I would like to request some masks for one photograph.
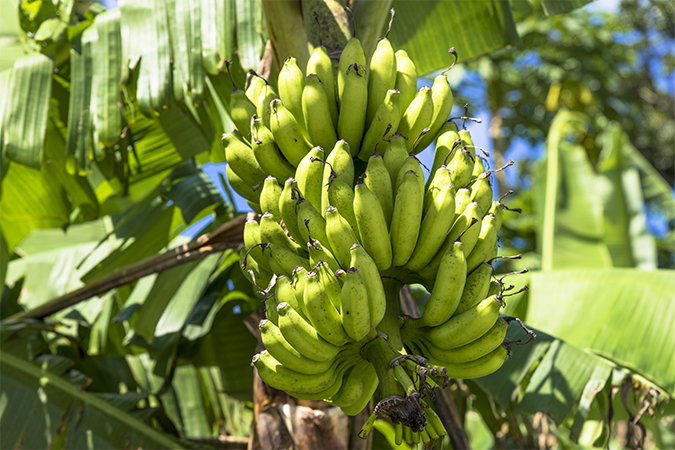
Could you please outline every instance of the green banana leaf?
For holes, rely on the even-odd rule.
[[[136,418],[96,396],[82,390],[59,376],[57,368],[41,367],[2,351],[3,370],[0,374],[2,396],[5,400],[0,411],[0,424],[3,430],[0,440],[0,445],[4,448],[22,447],[27,448],[46,448],[53,446],[68,448],[181,448],[178,442],[151,428]]]

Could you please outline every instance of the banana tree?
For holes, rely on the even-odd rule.
[[[224,160],[219,135],[233,127],[229,112],[232,84],[223,69],[225,59],[235,60],[231,71],[235,84],[244,87],[245,70],[258,68],[272,80],[285,56],[308,57],[309,46],[321,43],[337,51],[354,31],[371,51],[382,32],[392,4],[399,17],[389,37],[418,60],[421,74],[447,66],[447,43],[454,45],[463,60],[518,41],[510,9],[503,2],[457,5],[444,2],[425,2],[422,7],[405,2],[351,2],[356,25],[352,25],[340,2],[204,2],[121,2],[120,9],[105,12],[94,7],[87,10],[78,2],[25,2],[19,10],[26,46],[38,51],[15,61],[12,70],[0,74],[0,128],[2,132],[2,265],[3,318],[38,306],[165,249],[177,249],[187,241],[179,233],[207,215],[215,221],[202,232],[212,231],[235,214],[198,166]],[[238,413],[236,402],[224,400],[222,392],[245,397],[251,388],[240,380],[250,379],[250,369],[243,361],[256,343],[243,332],[241,317],[256,308],[255,293],[234,266],[236,256],[225,252],[153,275],[76,306],[50,312],[49,318],[58,325],[33,332],[31,323],[8,329],[2,348],[36,363],[38,354],[66,354],[76,367],[55,372],[67,379],[83,374],[91,380],[90,392],[116,392],[120,383],[147,396],[147,400],[129,395],[124,405],[106,412],[131,423],[118,409],[129,412],[144,401],[155,410],[143,412],[155,428],[188,439],[227,433],[245,435],[231,416]],[[80,442],[81,427],[62,427],[75,433],[72,438],[55,431],[63,412],[57,411],[48,416],[46,440],[36,444]],[[42,364],[39,372],[9,357],[13,372],[3,368],[3,379],[36,379],[49,371],[49,364]],[[548,13],[564,12],[584,2],[543,2]],[[142,429],[140,436],[157,439],[153,445],[169,446],[141,425],[130,425]],[[479,39],[467,39],[476,29],[491,30]],[[28,430],[7,445],[16,445],[31,435]],[[223,358],[220,349],[241,342]],[[139,446],[149,442],[133,438],[126,445]],[[429,17],[449,17],[451,27]],[[73,343],[73,336],[86,343],[86,349]],[[92,362],[77,356],[101,355]],[[77,398],[97,408],[101,403]],[[437,33],[429,40],[429,23]],[[106,371],[108,385],[98,381]],[[66,234],[57,229],[37,230],[68,226]],[[8,265],[9,254],[19,255]]]

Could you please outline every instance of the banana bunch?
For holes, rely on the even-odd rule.
[[[235,130],[223,136],[229,183],[261,216],[246,223],[240,263],[245,274],[264,296],[266,318],[259,323],[265,350],[252,358],[261,378],[270,385],[303,399],[324,399],[354,416],[365,408],[377,390],[380,399],[362,432],[367,433],[376,418],[386,418],[396,425],[397,439],[412,443],[439,438],[446,433],[439,418],[422,399],[433,386],[447,386],[450,378],[475,378],[494,372],[503,364],[510,348],[505,339],[508,323],[517,319],[499,316],[507,288],[492,276],[504,210],[501,200],[493,201],[491,175],[467,131],[449,120],[453,96],[444,73],[435,78],[432,88],[416,89],[417,70],[405,51],[394,49],[386,37],[380,41],[368,64],[358,38],[349,40],[340,57],[336,72],[324,47],[314,48],[304,73],[292,56],[280,70],[275,88],[253,72],[244,91],[233,89],[230,107]],[[420,282],[431,294],[420,318],[401,318],[399,294],[402,286]],[[434,161],[427,180],[416,154],[436,140]]]

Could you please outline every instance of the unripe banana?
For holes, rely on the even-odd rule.
[[[471,201],[479,204],[482,211],[487,212],[487,211],[491,205],[493,196],[493,191],[491,185],[491,177],[489,171],[479,176],[470,186],[471,196]]]
[[[267,212],[262,215],[260,222],[260,231],[262,243],[271,243],[284,248],[290,250],[304,258],[307,254],[302,246],[290,239],[277,221],[273,214]]]
[[[254,103],[249,100],[243,91],[236,89],[232,93],[230,99],[230,116],[236,128],[241,134],[244,139],[250,140],[250,129],[249,125],[251,116],[256,113],[256,107]]]
[[[305,78],[302,70],[298,67],[296,58],[291,56],[287,58],[279,72],[278,79],[278,85],[279,97],[288,109],[293,115],[300,126],[304,128],[305,124],[302,103],[303,91],[305,87]]]
[[[488,290],[486,296],[491,296],[496,295],[500,296],[504,293],[504,288],[503,284],[498,281],[494,280],[492,280],[489,284]]]
[[[480,234],[480,221],[483,216],[483,211],[477,203],[473,202],[468,205],[457,220],[454,223],[446,239],[453,242],[460,238],[464,244],[465,257],[469,255],[473,249],[477,241]],[[474,220],[478,222],[476,225],[469,227],[469,226]]]
[[[259,203],[252,201],[247,199],[246,202],[253,212],[255,212],[259,214],[262,214],[262,211],[260,206]],[[221,181],[224,182],[224,181],[221,177]],[[218,175],[221,176],[222,178],[222,175]]]
[[[297,301],[300,307],[295,310],[308,322],[307,314],[303,299],[304,295],[304,290],[306,277],[308,270],[301,266],[296,266],[293,271],[290,283],[294,290]],[[293,305],[292,301],[287,303]]]
[[[269,176],[264,180],[260,197],[260,203],[262,210],[271,213],[277,221],[281,220],[281,215],[279,207],[279,200],[281,196],[282,189],[276,178],[272,176]]]
[[[453,102],[453,94],[445,75],[442,74],[435,77],[434,82],[431,89],[432,93],[433,113],[429,126],[430,132],[423,136],[417,144],[418,152],[428,147],[436,137],[451,113]]]
[[[432,205],[425,215],[421,225],[418,241],[412,255],[406,265],[407,268],[413,271],[418,271],[429,263],[433,258],[442,245],[450,229],[454,215],[455,203],[455,194],[454,187],[450,184],[446,184],[432,201]]]
[[[317,362],[306,358],[288,343],[277,326],[267,319],[262,319],[259,325],[262,340],[266,350],[278,361],[284,366],[291,370],[305,374],[318,374],[330,369],[332,361]]]
[[[496,219],[494,215],[488,214],[483,219],[481,223],[481,229],[475,246],[467,258],[467,270],[471,273],[475,269],[483,262],[495,257],[496,256],[497,242],[497,238]]]
[[[342,268],[349,268],[351,256],[350,251],[351,246],[357,243],[360,243],[353,229],[347,221],[334,206],[329,206],[326,211],[326,233],[328,242],[334,255]]]
[[[323,149],[320,147],[314,147],[303,158],[298,165],[295,176],[301,193],[312,205],[316,207],[321,204],[321,195],[323,171],[324,165],[321,161],[325,158]]]
[[[263,125],[262,120],[256,114],[251,117],[251,144],[256,159],[261,167],[266,173],[270,174],[280,181],[285,180],[293,176],[295,172],[295,167],[288,162],[281,153],[274,140],[273,134],[268,128]]]
[[[473,361],[455,364],[443,363],[447,370],[448,375],[452,378],[470,379],[482,377],[491,374],[500,368],[508,355],[508,351],[501,345],[491,352],[484,356]],[[430,362],[435,362],[434,358],[430,358]]]
[[[243,139],[240,133],[236,129],[231,133],[225,134],[222,139],[228,164],[236,174],[250,186],[255,186],[262,182],[266,176],[265,172],[259,165],[251,148]]]
[[[455,201],[455,212],[453,222],[454,223],[465,210],[467,206],[471,203],[471,191],[467,188],[460,188],[456,190]]]
[[[294,371],[287,368],[278,361],[268,352],[264,350],[261,353],[254,355],[252,362],[255,366],[261,379],[268,384],[278,389],[300,393],[314,393],[322,390],[331,385],[335,380],[339,373],[338,367],[346,363],[340,360],[335,360],[331,366],[330,369],[319,374],[307,374]]]
[[[360,372],[363,385],[363,389],[361,397],[356,402],[349,406],[341,407],[342,411],[349,416],[353,416],[361,412],[365,408],[367,407],[379,384],[379,379],[372,363],[368,363]]]
[[[327,401],[333,405],[340,407],[349,406],[357,402],[363,393],[363,384],[360,372],[367,362],[368,361],[364,361],[351,368],[345,373],[342,385],[338,392]]]
[[[458,241],[453,243],[444,254],[440,264],[432,292],[417,326],[430,326],[435,327],[444,323],[452,316],[456,309],[462,295],[467,275],[466,266],[466,262],[463,250],[463,243]]]
[[[472,178],[476,178],[486,172],[485,167],[483,160],[480,156],[476,155],[472,172]]]
[[[325,220],[322,216],[307,199],[302,198],[296,203],[297,220],[297,224],[300,229],[300,232],[302,236],[302,242],[306,243],[310,241],[310,236],[315,239],[321,242],[327,242],[325,230]]]
[[[423,86],[418,92],[414,100],[405,111],[401,119],[397,132],[408,138],[406,145],[409,154],[412,152],[414,141],[422,132],[426,128],[430,125],[433,114],[434,107],[430,87]],[[419,148],[418,152],[423,149]]]
[[[371,324],[367,288],[360,275],[358,269],[351,267],[346,272],[346,279],[341,292],[341,307],[340,314],[343,327],[345,331],[351,339],[358,342],[367,336],[371,329]]]
[[[487,297],[493,270],[491,262],[486,261],[468,275],[461,298],[454,315],[460,314],[472,308],[483,299]]]
[[[340,285],[343,286],[345,281],[346,281],[346,273],[343,269],[339,269],[334,274]]]
[[[358,156],[361,160],[367,161],[369,157],[376,153],[376,147],[381,140],[385,140],[395,133],[401,118],[400,101],[400,93],[396,90],[390,89],[386,94],[383,101],[377,110],[364,136]],[[382,144],[380,152],[384,146]]]
[[[367,289],[371,324],[371,328],[376,327],[380,322],[384,316],[386,309],[386,299],[384,289],[377,265],[373,259],[361,245],[356,244],[350,249],[351,257],[350,266],[357,269]]]
[[[240,195],[244,198],[252,202],[257,203],[259,202],[260,193],[261,193],[260,189],[254,191],[251,185],[241,178],[232,168],[230,164],[226,164],[226,173],[227,181],[232,188]]]
[[[435,174],[438,169],[442,166],[447,166],[451,159],[449,156],[461,146],[461,140],[458,133],[457,127],[451,120],[442,125],[437,141],[434,153],[434,158],[431,173]],[[430,185],[432,181],[431,177],[427,185]],[[432,133],[428,133],[426,136]]]
[[[340,265],[330,250],[319,241],[313,238],[308,242],[307,246],[309,254],[310,263],[316,270],[316,265],[320,263],[326,263],[332,273],[340,269]],[[339,306],[339,302],[334,296],[331,300],[335,299],[337,309]]]
[[[272,273],[272,271],[263,254],[260,244],[262,243],[259,223],[255,220],[246,220],[243,234],[245,247],[248,249],[248,258],[252,258],[256,261],[259,268],[267,272]]]
[[[341,99],[341,107],[339,113],[337,130],[339,139],[343,139],[349,143],[352,156],[356,156],[360,150],[360,145],[364,134],[368,94],[365,66],[353,64],[346,70],[344,87]]]
[[[357,38],[351,38],[347,43],[342,51],[340,58],[337,77],[338,99],[338,104],[341,109],[347,73],[348,70],[354,63],[365,69],[366,65],[366,60],[364,52],[360,42]],[[363,99],[366,101],[364,108],[367,106],[367,99]]]
[[[270,302],[270,306],[274,305],[274,310],[273,314],[275,314],[277,318],[276,325],[279,326],[277,306],[282,303],[287,303],[299,314],[307,321],[304,311],[304,306],[302,303],[302,292],[298,295],[289,277],[282,274],[276,277],[275,292],[273,297],[276,301]]]
[[[248,248],[244,247],[239,250],[239,261],[241,269],[245,276],[252,284],[260,286],[268,286],[272,280],[273,274],[260,266],[257,260],[247,256]],[[250,271],[254,272],[252,278]],[[255,250],[261,250],[258,246]]]
[[[328,189],[328,204],[335,207],[345,219],[356,233],[358,233],[358,227],[354,210],[354,202],[355,194],[351,186],[347,185],[345,180],[336,173],[332,173],[329,180]]]
[[[388,146],[386,148],[383,158],[385,165],[386,166],[390,176],[392,184],[392,189],[397,188],[396,181],[401,168],[409,156],[407,150],[405,142],[406,142],[406,138],[398,133],[391,136]]]
[[[312,326],[309,322],[305,321],[299,313],[286,303],[283,302],[278,305],[277,310],[279,318],[279,327],[284,337],[296,350],[307,358],[317,361],[331,361],[335,359],[340,351],[340,347],[333,345],[322,338]]]
[[[250,70],[247,75],[248,85],[245,90],[247,96],[251,102],[256,103],[264,87],[268,84],[265,79],[260,76],[254,71]]]
[[[442,349],[450,349],[460,347],[469,343],[477,339],[488,331],[498,319],[499,310],[503,304],[502,300],[496,296],[485,298],[475,306],[463,313],[455,316],[438,326],[429,329],[427,335],[427,339],[435,346]]]
[[[373,194],[378,198],[381,207],[384,214],[385,220],[388,227],[391,222],[394,206],[394,200],[392,182],[382,157],[377,154],[375,154],[369,158],[365,173],[364,181]]]
[[[410,154],[404,161],[395,179],[392,177],[392,189],[396,192],[398,188],[401,184],[407,172],[412,171],[418,176],[416,178],[421,189],[424,194],[424,176],[421,165],[419,161],[416,156]]]
[[[493,214],[496,220],[495,227],[497,229],[497,233],[501,228],[503,217],[503,213],[505,206],[498,200],[494,200],[487,213],[488,214]]]
[[[456,147],[451,156],[449,161],[446,165],[453,175],[453,184],[457,187],[465,187],[472,179],[472,173],[474,165],[474,160],[475,156],[472,155],[470,149],[465,148],[463,144],[461,147]]]
[[[311,74],[307,76],[304,89],[302,95],[302,107],[305,123],[309,138],[312,143],[325,149],[332,149],[335,145],[337,141],[337,135],[332,121],[329,102],[322,84],[324,84],[316,74]]]
[[[276,99],[278,99],[278,95],[272,86],[267,84],[263,87],[256,103],[256,115],[262,119],[264,126],[271,129],[271,102]]]
[[[337,311],[340,311],[341,305],[342,286],[328,262],[321,260],[315,264],[313,269],[317,274],[322,285],[329,299]]]
[[[395,89],[399,90],[401,94],[400,105],[402,111],[406,110],[415,97],[417,90],[417,79],[418,77],[415,65],[404,50],[399,50],[395,53],[397,69],[397,76],[395,84]]]
[[[410,258],[415,248],[419,234],[423,208],[424,194],[419,182],[418,178],[423,176],[420,169],[419,174],[411,170],[405,173],[401,183],[398,187],[394,204],[394,210],[391,222],[391,228],[390,232],[393,257],[393,266],[402,266],[406,264]]]
[[[441,166],[438,170],[435,171],[429,179],[430,183],[427,184],[427,188],[425,192],[424,207],[424,214],[426,214],[433,203],[435,198],[440,192],[445,185],[452,184],[452,179],[450,171],[445,166]],[[452,223],[454,220],[455,205],[453,205],[453,217],[449,218]],[[455,192],[453,187],[453,202]]]
[[[287,276],[291,276],[296,265],[297,266],[302,266],[309,270],[310,263],[307,259],[300,256],[291,250],[281,246],[271,243],[263,245],[263,253],[267,260],[273,272],[277,274],[286,274]]]
[[[296,206],[299,199],[300,198],[297,189],[297,181],[293,178],[288,178],[285,183],[279,202],[279,208],[282,219],[287,230],[290,235],[298,244],[307,242],[298,225],[299,221],[298,220]]]
[[[348,370],[354,367],[344,363],[340,368],[338,375],[333,383],[329,386],[319,391],[312,393],[299,393],[286,391],[288,395],[301,399],[318,401],[323,400],[325,401],[338,394],[341,389]]]
[[[316,74],[322,82],[322,87],[325,91],[329,106],[333,126],[336,130],[338,119],[338,110],[335,89],[335,85],[333,65],[325,47],[318,46],[314,48],[307,65],[307,75]]]
[[[307,313],[312,325],[321,337],[332,344],[339,347],[349,342],[349,338],[342,326],[341,322],[340,315],[331,302],[323,286],[315,272],[308,272],[305,282],[305,288],[303,299]]]
[[[366,123],[370,124],[375,116],[378,109],[384,100],[388,90],[395,88],[397,74],[396,59],[394,51],[390,41],[385,37],[379,41],[371,57],[369,68],[368,91],[368,99],[366,119]]]
[[[324,213],[326,209],[330,204],[328,196],[328,188],[331,181],[331,174],[334,172],[341,177],[345,184],[351,189],[354,183],[354,163],[350,152],[349,145],[346,141],[340,140],[335,145],[328,155],[326,159],[327,164],[325,164],[323,169],[322,186],[321,209]],[[351,198],[350,203],[354,200]]]
[[[392,249],[385,217],[381,206],[377,198],[369,189],[363,181],[359,181],[356,185],[354,193],[354,211],[359,232],[360,240],[365,250],[372,256],[376,263],[378,268],[383,271],[389,268],[392,263]]]
[[[270,118],[270,128],[274,136],[275,141],[285,157],[293,166],[297,167],[304,156],[309,152],[312,147],[310,143],[305,137],[301,128],[293,115],[285,106],[282,100],[275,99],[270,102],[271,111]]]

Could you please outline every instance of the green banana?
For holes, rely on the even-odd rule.
[[[421,226],[417,244],[411,256],[406,265],[407,268],[413,271],[418,271],[428,264],[433,258],[442,245],[450,229],[454,215],[455,203],[455,194],[454,187],[450,184],[446,184],[440,190],[437,196],[433,199],[432,204],[428,211],[424,216]]]
[[[328,183],[328,204],[337,208],[340,213],[347,221],[354,231],[358,233],[358,227],[354,207],[354,203],[355,193],[351,186],[347,185],[345,180],[335,172],[333,172]]]
[[[457,241],[446,251],[441,261],[431,295],[426,305],[418,326],[430,326],[435,327],[442,324],[452,317],[460,301],[466,280],[466,261],[464,255],[462,242]]]
[[[271,126],[271,102],[276,99],[278,99],[278,95],[272,86],[268,84],[266,84],[261,91],[258,98],[256,102],[256,115],[261,118],[265,127],[270,128]]]
[[[259,203],[260,193],[260,189],[257,190],[253,190],[252,185],[248,183],[244,180],[235,172],[230,164],[226,164],[226,174],[227,180],[230,186],[240,195],[247,200],[255,203]]]
[[[337,77],[338,103],[339,108],[342,108],[342,102],[348,69],[355,64],[365,69],[366,65],[366,60],[364,52],[360,42],[357,38],[351,38],[347,43],[342,51],[339,62]],[[367,98],[366,102],[363,107],[367,106]]]
[[[305,374],[318,374],[329,370],[333,362],[329,361],[320,362],[311,360],[306,358],[287,342],[280,330],[274,323],[266,319],[262,319],[259,324],[262,340],[266,350],[278,361],[285,367],[294,371]]]
[[[341,292],[341,305],[340,314],[343,327],[345,331],[351,339],[358,342],[367,336],[371,329],[370,313],[369,308],[367,288],[360,275],[358,269],[352,267],[347,270],[345,282]]]
[[[262,243],[272,243],[276,245],[292,251],[304,258],[307,254],[302,246],[290,239],[286,234],[272,213],[267,212],[262,215],[260,222],[260,231]]]
[[[490,287],[490,282],[493,270],[492,261],[486,261],[470,273],[467,278],[458,306],[454,314],[457,315],[466,311],[488,296],[488,291]]]
[[[260,196],[260,205],[263,210],[272,214],[277,221],[281,220],[281,215],[279,207],[279,200],[281,196],[282,189],[274,176],[269,176],[264,180]]]
[[[279,325],[277,308],[280,303],[286,302],[306,320],[302,302],[302,292],[298,295],[289,277],[282,274],[276,277],[275,292],[274,298],[276,299],[275,302],[269,306],[274,306],[274,310],[273,314],[275,314],[277,318],[276,325]]]
[[[470,185],[471,197],[471,201],[479,204],[482,211],[487,211],[491,205],[493,196],[493,191],[491,185],[491,172],[484,172]]]
[[[307,275],[305,282],[305,287],[303,299],[308,316],[312,325],[321,337],[332,344],[339,347],[349,342],[349,338],[342,326],[340,315],[331,302],[316,272],[310,271]]]
[[[324,150],[320,147],[313,147],[302,159],[298,165],[295,176],[297,184],[302,196],[308,200],[313,206],[317,206],[321,205],[321,196],[323,169],[323,164],[319,163],[324,159]]]
[[[354,244],[350,250],[351,257],[350,266],[357,269],[366,287],[368,295],[367,298],[370,312],[371,328],[376,327],[380,322],[384,316],[386,309],[386,298],[381,278],[375,261],[361,245]]]
[[[273,273],[280,274],[285,274],[290,277],[293,272],[295,266],[302,266],[309,270],[309,261],[291,250],[281,246],[271,243],[263,244],[263,253],[267,260],[271,268]]]
[[[362,394],[359,399],[351,405],[341,407],[342,411],[349,416],[355,416],[366,408],[375,392],[379,384],[379,379],[372,363],[368,363],[363,370],[360,371],[363,387]]]
[[[401,92],[400,106],[402,111],[406,110],[415,97],[417,90],[417,79],[418,77],[415,65],[404,50],[399,50],[395,53],[397,69],[397,75],[395,85],[395,89]]]
[[[270,104],[271,111],[270,118],[270,128],[274,136],[275,141],[279,147],[284,156],[293,166],[297,167],[304,156],[309,152],[312,147],[310,143],[305,137],[299,124],[291,112],[287,109],[282,100],[278,99],[273,99]]]
[[[381,206],[377,198],[363,181],[359,180],[356,185],[354,191],[354,212],[359,232],[360,240],[365,250],[372,256],[376,263],[378,268],[383,271],[389,268],[392,263],[392,249],[385,217]]]
[[[368,87],[368,98],[366,118],[366,123],[370,124],[375,116],[378,109],[384,100],[388,90],[394,89],[397,76],[396,57],[390,41],[385,37],[379,41],[371,57],[369,68]]]
[[[418,178],[423,176],[420,169],[419,174],[412,170],[406,172],[404,177],[397,189],[394,205],[394,211],[392,216],[390,233],[393,256],[393,266],[402,266],[406,264],[410,258],[416,246],[420,230],[420,225],[423,209],[424,193],[420,185]]]
[[[300,198],[296,204],[297,220],[297,225],[300,230],[303,244],[309,242],[310,236],[315,239],[321,242],[327,242],[325,227],[325,220],[322,216],[307,199]]]
[[[342,385],[339,391],[328,400],[328,402],[335,406],[349,406],[357,402],[363,393],[363,384],[360,372],[362,367],[369,362],[364,361],[352,367],[345,373]]]
[[[306,358],[317,361],[333,361],[337,356],[341,349],[341,347],[333,345],[322,338],[308,321],[307,321],[294,309],[289,304],[282,302],[277,307],[277,311],[279,318],[279,327],[285,339],[300,353]]]
[[[251,283],[255,285],[268,286],[272,280],[273,274],[265,269],[260,267],[257,260],[247,257],[248,247],[242,247],[239,251],[239,260],[241,269],[245,276]],[[254,272],[252,277],[250,271]],[[260,250],[258,246],[255,250]]]
[[[470,379],[482,377],[491,374],[500,368],[508,355],[507,349],[502,344],[493,351],[482,357],[470,362],[453,364],[446,363],[442,363],[447,370],[448,375],[452,378]],[[434,358],[428,358],[432,363],[436,362]]]
[[[288,109],[293,115],[300,126],[304,128],[305,124],[302,101],[303,93],[305,86],[305,78],[303,72],[298,66],[296,58],[291,56],[287,58],[279,72],[277,84],[280,98]]]
[[[399,123],[397,132],[408,138],[406,145],[408,153],[412,152],[415,138],[419,136],[422,131],[430,125],[433,114],[433,108],[434,108],[431,89],[425,86],[420,89],[412,102],[405,111]]]
[[[329,102],[323,87],[323,83],[316,74],[311,74],[307,76],[304,89],[302,95],[302,109],[306,128],[311,142],[316,145],[328,150],[334,147],[338,139],[332,120]]]
[[[331,174],[334,172],[342,178],[347,186],[351,189],[354,183],[354,163],[349,148],[349,144],[343,140],[339,140],[331,150],[326,159],[327,164],[325,164],[323,169],[321,207],[321,211],[325,212],[326,208],[330,205],[328,194],[328,188],[331,181]],[[350,204],[354,200],[350,199]]]
[[[376,153],[370,157],[366,168],[364,181],[370,190],[378,199],[384,215],[386,223],[388,227],[391,222],[394,206],[394,202],[392,182],[382,157]]]
[[[495,227],[498,233],[501,228],[502,223],[503,219],[503,212],[506,206],[499,200],[494,200],[487,213],[488,214],[493,214],[496,220]]]
[[[426,214],[433,203],[435,198],[444,186],[449,184],[452,185],[452,180],[450,171],[444,166],[442,166],[434,172],[433,172],[429,179],[425,193],[424,206],[424,214]],[[453,185],[453,202],[455,193]],[[454,213],[456,204],[452,208]],[[453,217],[451,217],[449,221],[453,222]]]
[[[232,93],[230,99],[230,116],[237,130],[241,133],[243,138],[250,141],[250,129],[249,125],[251,116],[256,113],[256,105],[250,101],[246,95],[246,93],[238,89],[234,86],[235,88]]]
[[[374,115],[372,121],[367,122],[369,125],[363,137],[360,150],[358,156],[361,160],[365,161],[376,152],[376,147],[380,140],[385,140],[395,133],[398,127],[401,118],[400,97],[399,91],[392,89],[387,91],[385,96]]]
[[[331,275],[335,271],[340,269],[340,266],[337,260],[328,248],[319,241],[313,238],[308,241],[307,247],[309,254],[310,263],[315,270],[318,263],[326,263],[331,271]],[[337,306],[340,303],[336,299]],[[334,296],[331,300],[335,299]]]
[[[303,233],[301,233],[298,220],[296,206],[299,199],[299,194],[297,188],[297,181],[293,178],[289,178],[285,182],[279,202],[279,210],[285,227],[291,237],[298,243],[306,243]]]
[[[407,138],[398,133],[394,133],[390,138],[389,143],[384,152],[383,159],[389,173],[392,184],[392,189],[397,188],[394,184],[403,165],[409,156],[406,147],[406,139]]]
[[[460,187],[465,187],[472,179],[472,175],[474,164],[474,156],[468,148],[462,143],[462,145],[455,148],[455,149],[450,156],[450,159],[446,165],[453,175],[453,185]]]
[[[288,162],[281,153],[274,140],[273,134],[268,128],[263,125],[262,120],[255,113],[251,118],[251,145],[256,159],[263,170],[267,173],[272,175],[278,180],[285,180],[293,176],[295,172],[295,167]]]
[[[364,133],[368,94],[365,66],[353,64],[346,69],[344,89],[342,94],[339,113],[337,130],[339,139],[343,139],[349,143],[352,156],[356,156],[360,150],[360,146]]]
[[[467,269],[470,273],[485,261],[497,256],[496,252],[497,246],[497,237],[496,220],[495,216],[491,214],[488,214],[482,219],[480,233],[473,249],[467,258]]]
[[[473,341],[463,346],[447,350],[440,349],[427,342],[426,349],[430,355],[439,361],[448,362],[453,364],[470,362],[478,359],[490,353],[503,343],[509,323],[500,317],[491,328],[484,335]]]
[[[392,187],[395,192],[401,184],[405,175],[410,171],[413,171],[417,176],[416,178],[423,194],[425,189],[424,184],[425,184],[424,177],[421,164],[415,155],[409,155],[404,161],[396,177],[397,178],[392,178]]]
[[[360,243],[353,229],[347,221],[334,206],[329,206],[326,210],[326,235],[333,254],[336,258],[342,268],[349,268],[351,256],[350,251],[351,246],[356,243]]]
[[[441,325],[430,328],[427,334],[427,339],[437,347],[446,350],[463,346],[475,340],[487,332],[494,324],[497,321],[500,308],[503,306],[503,301],[497,295],[483,300],[473,307],[461,314],[452,317]]]
[[[256,220],[250,219],[245,222],[243,237],[244,237],[244,244],[247,249],[248,253],[247,259],[251,258],[256,261],[259,268],[267,272],[272,273],[272,271],[263,254],[260,244],[262,243],[259,224]]]
[[[268,351],[264,350],[254,356],[252,362],[256,368],[261,379],[268,384],[282,390],[295,392],[300,394],[307,393],[314,393],[323,390],[334,383],[339,374],[338,367],[345,364],[342,360],[335,360],[328,371],[317,374],[309,374],[297,372],[289,369],[276,360]]]
[[[303,299],[305,282],[308,271],[305,267],[300,266],[296,266],[293,271],[290,283],[295,293],[296,300],[300,308],[294,308],[304,319],[308,321],[307,316],[306,310]],[[293,307],[293,301],[287,302]],[[279,300],[283,302],[283,297]]]
[[[453,222],[454,223],[465,210],[467,206],[471,203],[471,191],[467,188],[460,188],[456,190],[455,201],[455,212]]]
[[[333,65],[325,47],[317,45],[314,49],[308,61],[306,75],[316,74],[322,82],[322,87],[325,91],[329,106],[333,126],[336,130],[338,121],[338,109],[335,89],[335,85]]]
[[[468,226],[475,220],[480,221],[483,216],[483,212],[478,203],[472,202],[467,206],[459,217],[454,223],[446,239],[453,242],[460,238],[464,244],[465,257],[469,255],[473,249],[477,241],[480,234],[480,226]]]
[[[453,105],[453,94],[446,77],[443,73],[435,77],[431,90],[431,94],[433,106],[433,113],[429,124],[430,132],[420,139],[417,145],[418,152],[428,147],[433,141],[441,130],[444,124],[450,115]]]
[[[316,272],[323,287],[329,299],[335,308],[335,309],[339,311],[341,307],[342,286],[328,262],[321,260],[316,263],[313,267],[313,271]]]
[[[266,80],[259,75],[253,70],[249,70],[247,74],[247,80],[248,84],[245,89],[246,95],[252,103],[256,103],[264,87],[268,84]]]
[[[244,140],[238,131],[234,130],[233,132],[223,135],[222,139],[225,150],[226,160],[236,174],[250,186],[256,186],[265,179],[266,175],[264,170],[260,167],[250,146]]]
[[[443,166],[447,167],[451,154],[458,149],[461,143],[456,125],[451,120],[442,125],[438,136],[434,154],[434,158],[431,173],[435,174],[439,168]],[[427,185],[431,184],[432,180],[431,177]]]

